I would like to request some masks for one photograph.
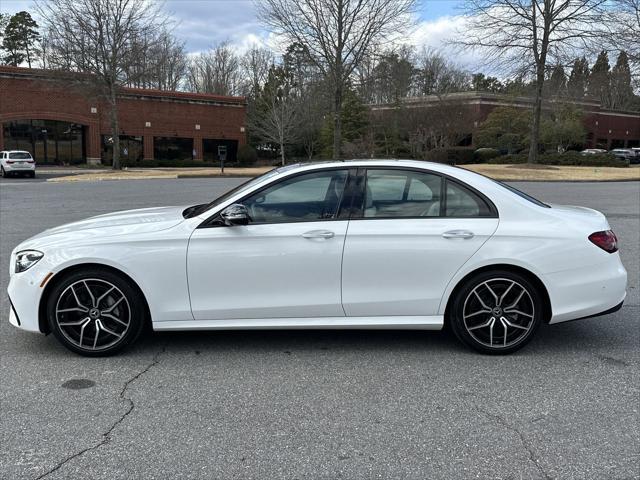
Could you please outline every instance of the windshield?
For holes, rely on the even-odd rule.
[[[13,153],[9,153],[9,159],[27,160],[31,160],[31,155],[27,152],[11,152]]]
[[[183,213],[184,218],[191,218],[199,215],[202,213],[223,203],[233,196],[245,190],[249,189],[255,185],[269,178],[273,177],[289,168],[290,167],[284,167],[272,170],[260,176],[250,179],[222,195],[211,202],[206,204],[201,204],[192,206],[186,209]]]

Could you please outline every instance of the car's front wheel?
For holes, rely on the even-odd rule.
[[[504,271],[491,271],[477,274],[468,280],[457,293],[454,299],[448,320],[454,333],[459,340],[478,351],[490,354],[505,354],[513,352],[521,348],[529,342],[542,321],[543,313],[543,299],[535,285],[524,276],[514,272]]]
[[[139,293],[129,281],[119,275],[107,270],[93,268],[72,273],[55,285],[50,293],[47,304],[47,317],[50,328],[56,337],[66,348],[85,356],[105,356],[114,354],[134,342],[141,333],[144,322],[146,309]]]

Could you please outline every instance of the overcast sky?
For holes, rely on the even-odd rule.
[[[221,41],[228,40],[240,50],[244,50],[250,45],[256,43],[270,43],[269,35],[260,24],[256,15],[253,0],[165,0],[165,9],[178,21],[175,34],[186,42],[187,51],[191,53],[202,51]],[[417,46],[428,46],[449,53],[450,49],[444,45],[444,41],[452,36],[462,20],[459,16],[460,0],[423,0],[418,13],[418,26],[407,41]],[[33,2],[29,0],[0,0],[0,10],[4,13],[13,13],[23,10],[33,12]],[[456,60],[462,66],[473,70],[477,68],[472,57],[456,55]]]

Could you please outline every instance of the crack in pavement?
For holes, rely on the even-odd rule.
[[[119,395],[119,399],[128,403],[128,409],[102,434],[102,439],[97,443],[89,447],[83,449],[67,457],[63,460],[59,462],[50,469],[36,478],[35,480],[40,480],[55,472],[71,461],[83,455],[88,452],[95,450],[110,442],[112,438],[111,436],[114,430],[132,413],[135,408],[135,404],[132,399],[125,395],[130,385],[145,374],[151,369],[159,363],[159,356],[166,351],[166,343],[162,349],[155,353],[152,362],[148,364],[145,368],[130,378],[124,383]]]
[[[496,421],[505,428],[517,434],[523,447],[527,451],[530,462],[534,465],[542,477],[546,480],[553,480],[553,477],[549,475],[541,465],[540,466],[539,460],[533,448],[522,432],[516,427],[508,422],[501,416],[487,411],[479,407],[475,403],[471,403],[474,409],[487,417]]]

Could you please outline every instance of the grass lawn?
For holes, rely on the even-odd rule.
[[[462,167],[499,180],[520,181],[524,180],[551,181],[573,181],[640,180],[640,167],[619,168],[609,167],[544,166],[527,167],[522,164],[516,165],[471,164]],[[220,176],[221,172],[219,168],[156,168],[154,169],[132,169],[117,171],[110,170],[82,173],[49,179],[50,182],[64,182],[136,179],[150,179]],[[232,177],[237,176],[244,176],[253,177],[269,171],[273,167],[255,167],[253,168],[225,168],[224,176]]]
[[[474,164],[461,166],[462,167],[493,178],[499,180],[521,181],[526,180],[549,181],[587,181],[620,180],[640,180],[640,167],[636,166],[627,168],[601,167],[559,166],[536,165],[532,168],[521,164],[515,165]]]

